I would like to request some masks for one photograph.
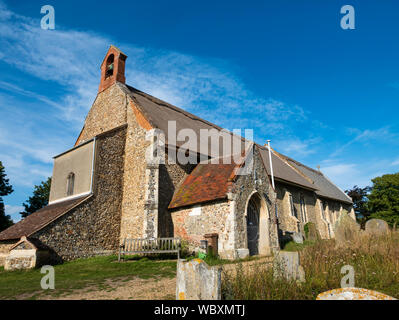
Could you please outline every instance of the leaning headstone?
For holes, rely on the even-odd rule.
[[[335,236],[335,238],[338,244],[341,244],[355,240],[360,234],[360,226],[347,212],[343,212],[335,224],[334,232]]]
[[[221,300],[221,267],[210,267],[202,259],[192,259],[194,260],[187,261],[179,260],[177,266],[176,296],[177,300]]]
[[[308,222],[305,226],[305,234],[306,240],[315,241],[316,241],[321,238],[318,230],[316,226],[313,222]]]
[[[301,282],[305,282],[305,273],[303,268],[300,264],[299,253],[297,252],[291,252],[281,251],[275,255],[273,266],[273,270],[274,278],[280,278],[282,277],[288,280],[295,280]]]
[[[295,232],[292,234],[292,238],[295,243],[302,244],[303,242],[303,237],[302,233],[299,233]]]
[[[379,219],[371,219],[367,221],[365,225],[365,230],[368,235],[384,235],[389,233],[390,229],[388,224],[386,221]]]
[[[397,299],[379,292],[371,290],[360,288],[339,288],[341,289],[336,289],[328,291],[322,293],[317,296],[316,300],[397,300]]]

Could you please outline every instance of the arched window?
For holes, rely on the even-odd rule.
[[[301,193],[300,198],[300,204],[302,220],[305,224],[306,223],[308,219],[307,218],[306,206],[304,197]]]
[[[75,174],[72,172],[68,174],[67,181],[67,196],[69,196],[73,195],[74,191],[74,186]]]
[[[114,55],[112,54],[107,58],[106,67],[106,74],[105,76],[106,78],[113,75],[114,65]]]

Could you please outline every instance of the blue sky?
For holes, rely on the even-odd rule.
[[[32,192],[33,186],[52,174],[52,156],[72,147],[97,92],[100,76],[100,64],[110,44],[116,45],[128,55],[126,74],[128,84],[190,111],[228,129],[252,128],[259,144],[270,138],[275,149],[312,167],[320,165],[323,172],[343,189],[356,185],[365,186],[376,176],[399,171],[399,41],[399,3],[395,1],[293,1],[172,1],[120,1],[115,3],[94,1],[0,1],[0,158],[15,190],[13,194],[4,198],[7,212],[16,222],[22,204]],[[355,30],[343,30],[340,26],[340,8],[347,3],[355,7]],[[55,30],[42,30],[40,9],[45,3],[55,7]]]

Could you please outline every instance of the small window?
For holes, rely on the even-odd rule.
[[[326,220],[326,213],[327,203],[324,201],[322,201],[320,205],[321,207],[321,211],[323,219]]]
[[[71,172],[68,176],[67,181],[67,196],[69,196],[73,195],[74,191],[74,186],[75,174]]]
[[[303,194],[302,196],[301,194],[300,198],[300,202],[301,214],[303,222],[306,223],[307,221],[307,215],[305,201]]]
[[[291,215],[297,218],[298,218],[296,209],[293,202],[293,198],[291,194],[289,194],[290,207],[291,211]]]
[[[108,78],[108,77],[113,75],[114,67],[114,55],[112,54],[108,57],[106,65],[106,73],[105,77]]]

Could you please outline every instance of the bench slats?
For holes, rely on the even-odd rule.
[[[119,250],[118,261],[120,261],[122,255],[124,257],[128,254],[153,253],[177,253],[179,260],[180,256],[181,238],[168,238],[146,239],[129,239],[125,238]]]

